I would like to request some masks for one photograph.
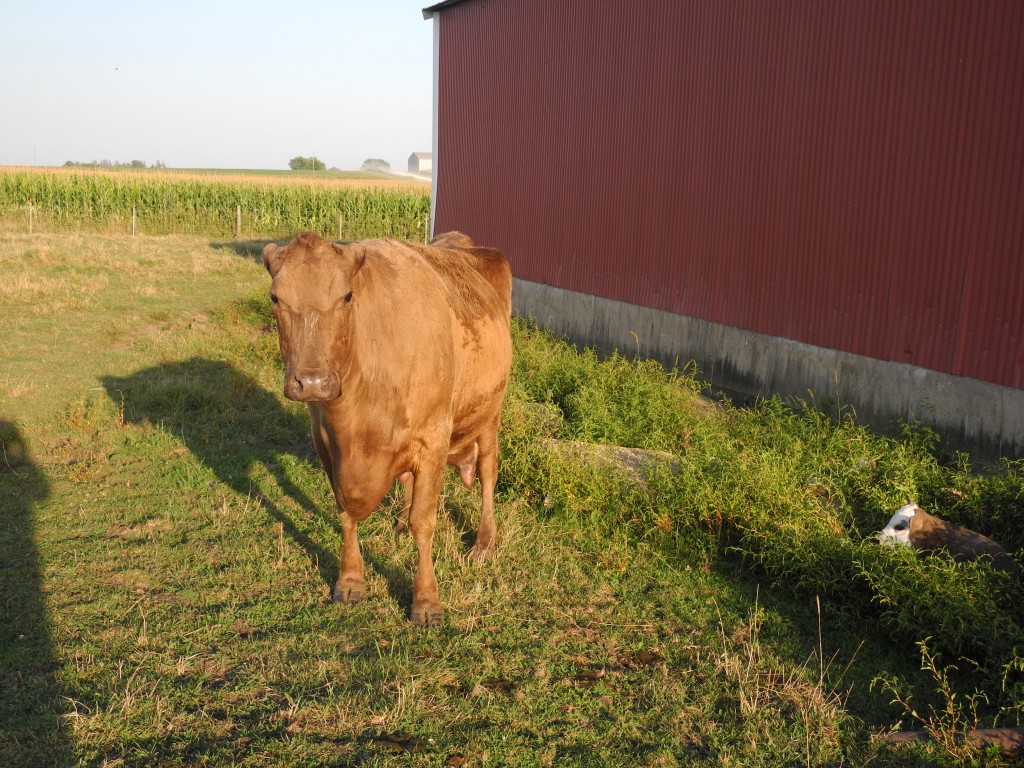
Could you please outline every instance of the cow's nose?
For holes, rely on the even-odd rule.
[[[324,401],[336,399],[340,394],[340,388],[338,378],[332,371],[306,370],[299,370],[286,376],[284,393],[287,398],[298,401],[309,402]]]

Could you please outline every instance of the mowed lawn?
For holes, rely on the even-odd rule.
[[[446,618],[437,628],[417,629],[407,622],[416,552],[410,539],[391,535],[399,500],[390,496],[361,530],[369,595],[350,608],[330,602],[341,536],[328,486],[310,445],[305,409],[280,397],[280,365],[258,242],[217,242],[207,238],[0,234],[4,323],[0,361],[0,495],[5,529],[0,557],[0,764],[7,766],[680,765],[955,765],[955,752],[925,745],[894,750],[870,737],[897,724],[918,726],[879,678],[942,704],[913,643],[901,644],[843,603],[820,598],[730,552],[734,540],[710,523],[677,529],[634,477],[603,497],[542,458],[566,413],[552,415],[529,396],[540,357],[566,354],[536,330],[516,325],[517,365],[506,416],[503,475],[498,500],[499,547],[496,562],[477,567],[466,558],[475,530],[478,499],[451,475],[444,489],[434,556]],[[688,446],[704,465],[734,449],[748,454],[732,407],[707,403],[692,386],[678,386],[668,401],[685,414]],[[619,525],[607,510],[624,497],[639,511]],[[703,423],[712,424],[718,447],[701,439]],[[707,483],[691,493],[713,499],[717,488]]]

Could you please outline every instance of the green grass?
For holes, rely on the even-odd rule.
[[[444,488],[435,559],[447,619],[425,631],[407,622],[416,554],[409,539],[393,540],[394,498],[361,527],[369,595],[354,608],[330,603],[341,536],[329,491],[310,444],[304,409],[280,397],[280,362],[256,243],[211,244],[208,239],[5,234],[3,299],[8,319],[2,362],[0,494],[6,529],[0,551],[0,763],[13,766],[654,765],[958,765],[964,754],[955,741],[895,749],[871,741],[871,735],[897,725],[921,727],[896,694],[941,734],[978,716],[982,725],[1019,724],[1023,697],[1018,589],[987,569],[879,549],[869,537],[909,495],[947,518],[971,524],[1020,549],[1024,495],[1020,464],[980,474],[917,428],[898,441],[873,435],[846,413],[828,415],[771,400],[743,409],[703,399],[699,379],[640,363],[582,353],[525,323],[514,325],[515,360],[502,437],[498,560],[481,568],[466,562],[476,518],[476,499],[452,476]],[[669,453],[672,461],[650,471],[646,481],[551,447],[582,442],[626,445]],[[980,765],[1002,765],[997,755],[972,754]],[[940,675],[921,663],[938,654]]]

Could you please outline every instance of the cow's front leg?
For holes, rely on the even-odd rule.
[[[432,558],[432,544],[437,521],[437,505],[445,464],[442,459],[437,465],[422,469],[415,475],[414,492],[410,508],[409,524],[418,552],[418,562],[413,588],[413,601],[409,619],[418,626],[429,626],[439,624],[443,616]]]
[[[342,512],[340,517],[343,531],[343,540],[339,571],[339,575],[333,593],[333,601],[341,603],[356,603],[365,596],[364,566],[359,546],[357,531],[357,522],[348,512]]]

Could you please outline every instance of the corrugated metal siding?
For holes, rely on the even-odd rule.
[[[520,278],[822,346],[1024,388],[1024,5],[1017,0],[891,0],[871,4],[849,0],[647,0],[629,5],[618,0],[470,0],[440,11],[436,232],[459,229],[506,252]]]

